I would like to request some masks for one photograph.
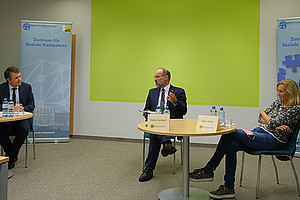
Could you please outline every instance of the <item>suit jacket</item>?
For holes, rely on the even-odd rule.
[[[177,103],[175,106],[169,101],[167,101],[167,104],[169,108],[170,112],[170,117],[171,119],[175,119],[177,118],[182,119],[185,114],[187,113],[187,109],[186,96],[184,89],[172,86],[171,84],[170,87],[169,92],[170,92],[174,93],[177,99]],[[158,103],[158,100],[161,88],[159,87],[151,89],[150,88],[148,95],[145,106],[144,110],[156,111],[155,110]]]
[[[31,85],[30,85],[26,83],[22,82],[18,89],[19,93],[19,101],[23,106],[25,111],[30,112],[31,112],[34,110],[35,106],[34,99],[32,91]],[[0,101],[3,102],[4,98],[5,98],[9,99],[10,95],[9,91],[9,87],[8,82],[7,82],[0,84]],[[2,103],[0,103],[0,107],[2,111]]]

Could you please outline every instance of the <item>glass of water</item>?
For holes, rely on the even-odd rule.
[[[14,116],[19,116],[19,111],[20,113],[19,107],[15,108],[14,109]]]
[[[226,118],[225,121],[225,128],[231,128],[232,126],[232,119],[230,118]]]

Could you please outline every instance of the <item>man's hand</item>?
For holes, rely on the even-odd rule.
[[[167,98],[167,100],[169,100],[173,105],[177,103],[177,99],[174,93],[170,92],[169,93],[169,94]]]
[[[14,110],[20,109],[19,110],[19,112],[24,112],[24,106],[23,108],[22,104],[17,104],[14,106]]]
[[[147,117],[148,113],[144,112],[143,111],[143,115],[147,120]],[[148,111],[150,111],[149,109]]]

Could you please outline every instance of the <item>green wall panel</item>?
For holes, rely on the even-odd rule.
[[[165,67],[171,71],[171,85],[183,87],[186,91],[189,105],[211,105],[257,107],[259,103],[259,4],[259,0],[153,0],[149,1],[143,0],[91,0],[91,57],[90,80],[90,100],[95,101],[140,102],[145,102],[148,90],[155,86],[153,77],[157,67]]]

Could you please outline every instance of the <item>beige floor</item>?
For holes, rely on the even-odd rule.
[[[29,153],[28,169],[24,168],[24,146],[16,166],[12,171],[14,175],[9,181],[8,200],[30,200],[63,199],[77,200],[85,199],[92,200],[96,199],[105,200],[152,200],[156,199],[159,192],[165,189],[182,186],[182,167],[180,164],[180,157],[177,155],[176,164],[176,174],[172,175],[172,157],[163,158],[160,155],[153,179],[148,182],[142,183],[138,182],[138,178],[141,173],[142,167],[142,143],[136,142],[116,141],[75,138],[71,138],[70,142],[57,144],[49,143],[43,143],[37,144],[37,159],[33,160],[31,150]],[[279,171],[280,185],[275,184],[275,177],[273,168],[270,157],[264,157],[263,161],[260,194],[260,199],[267,200],[288,200],[299,199],[297,193],[295,181],[289,162],[277,162]],[[240,168],[240,153],[239,153],[237,174],[236,195],[236,199],[246,200],[255,198],[256,175],[257,169],[257,156],[246,155],[246,164],[244,178],[244,185],[241,189],[239,186]],[[191,169],[204,166],[214,151],[214,148],[204,147],[191,147]],[[223,161],[215,173],[215,181],[208,183],[196,183],[190,182],[190,186],[210,191],[216,189],[219,185],[223,183],[224,167]],[[300,158],[293,159],[300,176]]]

